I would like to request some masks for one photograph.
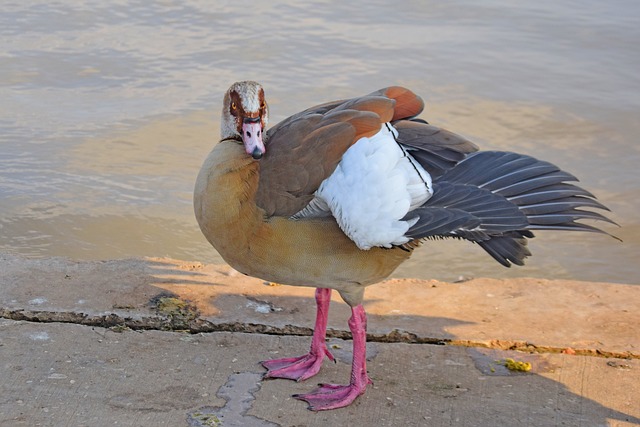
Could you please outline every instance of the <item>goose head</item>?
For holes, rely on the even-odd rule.
[[[268,120],[268,107],[265,100],[264,91],[261,85],[252,81],[235,82],[227,91],[224,97],[221,124],[221,140],[235,140],[243,143],[246,153],[256,159],[260,159],[266,151],[263,136]]]

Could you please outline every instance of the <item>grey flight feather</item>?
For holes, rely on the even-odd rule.
[[[563,171],[553,164],[524,155],[508,152],[491,151],[471,152],[463,153],[448,146],[441,150],[434,149],[428,142],[421,145],[417,143],[419,130],[415,125],[410,125],[411,131],[405,134],[410,152],[429,172],[436,171],[433,183],[434,195],[422,206],[408,214],[404,219],[419,218],[405,235],[414,239],[436,237],[454,237],[466,239],[478,244],[497,261],[506,266],[513,264],[522,265],[525,258],[531,254],[526,247],[527,238],[535,237],[530,230],[568,230],[607,233],[593,226],[576,221],[583,219],[599,220],[616,224],[602,214],[582,208],[608,210],[591,193],[569,182],[578,180],[572,175]],[[431,129],[422,127],[430,138],[433,134]]]

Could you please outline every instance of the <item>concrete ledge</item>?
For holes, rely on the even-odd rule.
[[[95,262],[80,262],[61,259],[32,260],[6,255],[0,257],[3,273],[0,279],[0,315],[16,320],[68,322],[107,327],[121,325],[136,329],[187,329],[193,332],[234,331],[292,335],[310,335],[316,313],[312,288],[278,286],[245,276],[224,265],[206,265],[169,259],[135,259]],[[394,279],[369,287],[365,295],[371,340],[387,342],[433,343],[442,342],[465,345],[547,352],[567,351],[582,354],[639,358],[640,354],[640,334],[636,329],[640,322],[640,285],[632,285],[535,279],[475,279],[461,283],[450,283],[409,279]],[[348,306],[334,292],[329,323],[331,336],[349,338],[346,322],[350,314]],[[158,298],[172,296],[186,302],[185,307],[166,312],[158,309]]]
[[[350,408],[314,414],[289,395],[311,390],[316,382],[346,382],[349,376],[350,350],[346,322],[351,312],[336,294],[330,312],[331,347],[340,363],[326,364],[318,377],[304,383],[261,379],[260,360],[306,352],[309,338],[296,336],[310,334],[315,313],[313,289],[276,286],[241,275],[227,267],[164,259],[138,259],[83,263],[59,258],[35,260],[0,254],[0,350],[3,364],[0,375],[0,425],[194,425],[358,425],[573,426],[640,425],[640,349],[639,314],[640,286],[531,279],[504,280],[480,279],[459,283],[394,279],[368,288],[366,307],[369,317],[369,372],[376,384]],[[508,357],[533,364],[529,373],[511,372],[499,362]]]

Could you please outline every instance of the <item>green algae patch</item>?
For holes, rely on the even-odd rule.
[[[161,294],[151,299],[150,305],[155,308],[156,312],[166,318],[168,322],[165,329],[176,330],[189,330],[191,322],[199,317],[199,313],[196,307],[185,300],[181,299],[176,295],[172,294]]]

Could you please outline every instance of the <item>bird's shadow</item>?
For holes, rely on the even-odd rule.
[[[406,381],[402,389],[418,389],[418,393],[405,397],[420,400],[419,408],[431,408],[426,419],[424,409],[416,410],[415,414],[405,414],[405,420],[412,416],[420,417],[413,422],[438,425],[456,414],[455,406],[447,402],[456,401],[478,415],[473,425],[581,425],[609,425],[610,421],[640,425],[640,417],[606,406],[603,402],[613,397],[601,389],[605,383],[585,384],[593,374],[589,372],[594,363],[603,366],[607,375],[625,376],[632,367],[621,360],[608,365],[609,359],[599,358],[584,359],[587,363],[571,363],[584,356],[532,354],[509,351],[447,345],[448,341],[458,338],[450,332],[454,326],[469,322],[453,318],[407,315],[385,315],[369,314],[368,352],[369,371],[377,386],[347,409],[323,413],[326,421],[340,423],[345,410],[353,411],[350,416],[357,417],[358,412],[367,413],[378,398],[385,404],[385,382],[392,388],[399,381]],[[168,285],[178,295],[190,285],[217,287],[216,295],[198,301],[199,308],[206,313],[214,313],[208,320],[227,322],[233,319],[241,323],[269,327],[269,334],[282,335],[282,347],[276,350],[280,357],[307,352],[308,340],[299,338],[287,339],[293,335],[308,335],[312,333],[315,316],[315,302],[312,288],[306,289],[304,297],[294,288],[280,286],[254,296],[245,290],[238,291],[226,284],[194,279],[194,271],[185,272],[169,263],[150,261],[151,270],[163,277],[161,289],[166,291]],[[346,321],[350,315],[350,308],[345,304],[334,299],[331,303],[327,344],[340,363],[337,368],[325,367],[331,376],[337,375],[336,368],[346,380],[350,367],[351,343]],[[393,355],[394,349],[406,346],[418,346],[433,355],[432,361],[417,369],[414,360],[400,360]],[[412,363],[412,373],[402,372],[394,379],[376,376],[376,364],[388,361],[401,369]],[[402,325],[413,324],[428,325],[430,337],[419,336],[406,327],[399,331],[381,332],[379,324],[394,325],[394,318]],[[507,357],[522,362],[530,361],[534,368],[529,372],[510,371],[503,362]],[[270,394],[268,380],[257,395],[253,408],[259,412],[261,393]],[[271,358],[271,354],[256,354],[256,361]],[[291,383],[293,392],[307,385]],[[618,391],[618,396],[627,397],[632,392],[630,387],[628,392]],[[289,295],[289,291],[296,292],[296,296]],[[401,351],[402,356],[412,351]]]

